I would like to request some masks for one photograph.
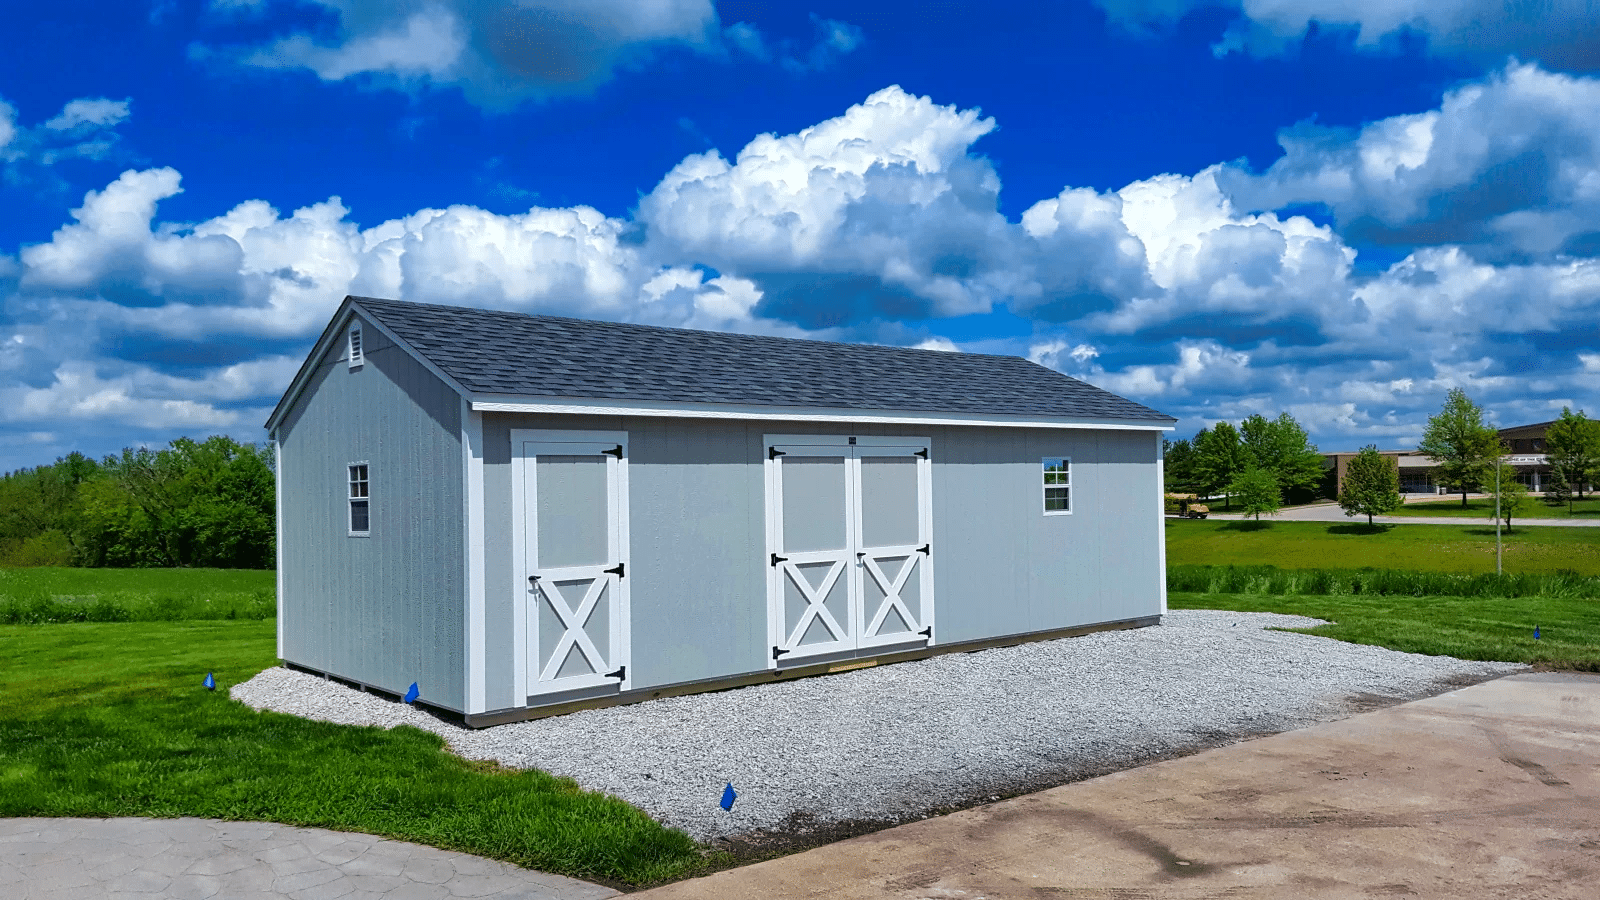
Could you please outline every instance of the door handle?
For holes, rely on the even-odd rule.
[[[530,588],[535,587],[541,576],[537,574],[528,575],[528,583]]]

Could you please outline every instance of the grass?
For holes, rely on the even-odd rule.
[[[1215,609],[1296,614],[1329,620],[1332,624],[1297,631],[1354,643],[1380,646],[1406,652],[1451,656],[1468,660],[1517,662],[1582,671],[1600,671],[1600,604],[1591,599],[1533,597],[1515,598],[1424,596],[1278,596],[1261,594],[1168,593],[1170,609]],[[1534,626],[1539,627],[1540,639],[1534,639]]]
[[[1166,520],[1167,565],[1270,565],[1288,569],[1335,568],[1371,568],[1464,573],[1492,573],[1495,569],[1495,536],[1492,524],[1372,526],[1359,522],[1335,523],[1234,520]],[[1585,575],[1600,575],[1600,531],[1583,528],[1518,528],[1504,535],[1504,568],[1513,573],[1556,573],[1567,571]]]
[[[619,799],[580,790],[573,782],[536,771],[511,771],[469,762],[444,751],[439,737],[407,726],[389,730],[328,724],[250,709],[229,700],[226,688],[276,663],[273,621],[233,621],[0,626],[0,816],[185,816],[268,821],[369,833],[500,859],[540,870],[628,886],[682,877],[709,864],[686,834],[667,829]],[[200,686],[206,671],[217,673],[215,694]]]
[[[39,568],[0,568],[0,624],[34,624],[72,622],[185,621],[206,620],[264,620],[276,615],[274,571],[266,570],[210,569]]]
[[[1458,495],[1453,499],[1420,501],[1410,500],[1389,515],[1400,517],[1444,517],[1481,520],[1492,523],[1494,504],[1492,500],[1469,499],[1464,508]],[[1513,518],[1513,527],[1519,519],[1561,519],[1600,520],[1600,497],[1588,494],[1583,501],[1574,500],[1571,504],[1553,505],[1537,498],[1529,500],[1526,509]]]

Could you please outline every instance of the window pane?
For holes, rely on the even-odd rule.
[[[1069,488],[1061,487],[1046,487],[1045,492],[1045,511],[1068,511],[1070,507],[1070,499]]]
[[[359,500],[350,502],[350,531],[360,533],[369,531],[369,519],[368,502],[364,500]]]

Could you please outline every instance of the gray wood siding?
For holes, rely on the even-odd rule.
[[[924,435],[933,441],[934,550],[937,638],[945,644],[1160,614],[1160,484],[1155,464],[1158,438],[1149,432],[913,426],[833,425],[670,418],[485,414],[484,429],[489,709],[521,707],[513,692],[512,606],[526,591],[511,570],[510,428],[627,431],[629,438],[633,687],[637,689],[764,671],[768,657],[764,517],[764,434]],[[1066,455],[1073,459],[1073,516],[1043,516],[1041,458]]]
[[[417,681],[423,700],[453,710],[464,711],[464,617],[463,480],[459,395],[370,325],[363,326],[365,365],[350,371],[342,337],[319,363],[307,388],[278,429],[282,451],[283,589],[279,602],[284,624],[284,660],[400,694]],[[348,536],[347,464],[363,460],[370,466],[370,538]]]

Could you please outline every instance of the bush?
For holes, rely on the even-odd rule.
[[[70,565],[73,561],[73,549],[67,537],[59,531],[51,530],[27,538],[0,553],[0,567],[49,567]]]
[[[1274,566],[1168,566],[1167,590],[1184,593],[1331,596],[1343,595],[1488,597],[1505,598],[1534,597],[1578,599],[1600,599],[1600,577],[1581,575],[1570,571],[1550,574],[1463,574],[1377,569],[1280,569]]]

